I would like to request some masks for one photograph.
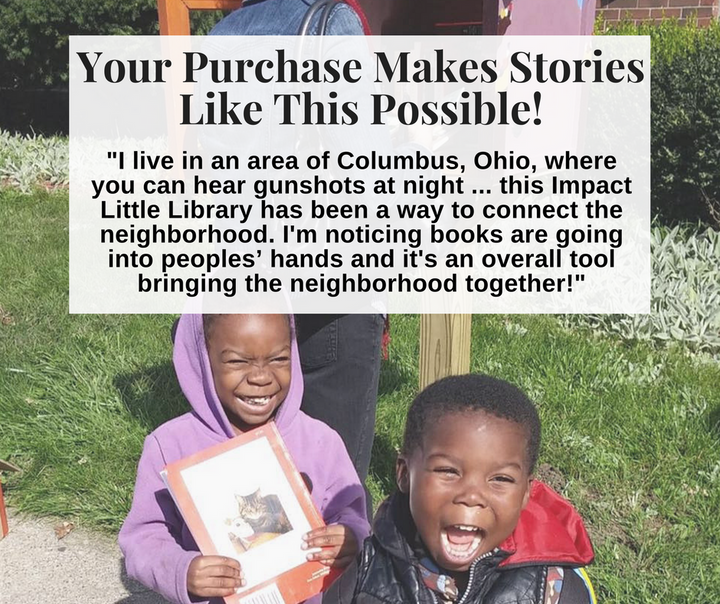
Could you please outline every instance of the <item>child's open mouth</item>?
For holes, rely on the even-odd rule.
[[[477,553],[482,543],[482,533],[481,529],[475,526],[467,525],[453,525],[444,528],[441,532],[441,540],[445,555],[449,561],[459,565],[469,564],[477,557]]]

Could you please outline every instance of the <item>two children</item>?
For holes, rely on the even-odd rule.
[[[162,425],[147,437],[139,464],[133,504],[119,535],[128,573],[171,601],[185,604],[230,595],[243,584],[242,570],[236,560],[218,556],[202,556],[163,483],[159,473],[166,465],[232,437],[241,432],[274,419],[299,471],[307,476],[313,500],[327,525],[308,534],[306,541],[308,548],[322,548],[321,552],[307,555],[330,565],[342,568],[351,562],[368,532],[364,491],[340,437],[326,425],[305,415],[300,409],[303,387],[300,363],[290,317],[284,315],[183,315],[177,325],[173,360],[180,385],[193,410]]]
[[[129,574],[177,603],[228,595],[244,583],[237,560],[200,554],[158,474],[165,465],[274,418],[298,467],[312,482],[312,497],[328,526],[308,534],[308,548],[322,547],[321,553],[309,555],[338,567],[350,566],[323,597],[326,604],[400,604],[448,602],[483,604],[594,604],[594,595],[582,567],[593,560],[592,546],[579,516],[568,502],[532,477],[540,445],[540,422],[534,406],[521,391],[504,381],[477,374],[446,378],[426,388],[414,401],[408,415],[403,448],[396,465],[398,492],[382,504],[375,517],[374,533],[359,547],[368,531],[363,490],[337,433],[298,410],[303,390],[297,349],[289,317],[282,315],[230,315],[181,317],[176,334],[174,360],[179,382],[194,411],[161,426],[147,438],[140,463],[133,506],[119,536]]]

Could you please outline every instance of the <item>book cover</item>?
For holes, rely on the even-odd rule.
[[[325,525],[302,478],[296,468],[274,423],[269,423],[167,466],[161,474],[201,552],[206,555],[221,555],[238,559],[243,569],[246,585],[225,600],[229,604],[296,604],[327,588],[339,573],[318,562],[306,561],[307,550],[301,550],[303,533]]]

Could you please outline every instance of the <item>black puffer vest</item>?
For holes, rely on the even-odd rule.
[[[544,604],[548,566],[583,566],[591,562],[593,557],[591,546],[579,517],[570,504],[539,482],[533,490],[535,506],[528,505],[529,515],[524,511],[514,534],[493,552],[475,561],[470,569],[467,588],[459,594],[455,604]],[[361,556],[330,589],[323,598],[324,604],[440,604],[444,601],[440,595],[426,586],[421,577],[419,560],[422,555],[422,546],[411,518],[406,496],[396,494],[382,504],[375,518],[372,536],[365,540]],[[567,533],[562,535],[563,528],[552,512],[559,510],[559,518],[566,522],[570,516],[564,505],[574,514]],[[547,538],[559,542],[562,549],[558,549],[557,543],[544,547]],[[536,520],[550,526],[531,526]],[[543,502],[556,509],[547,510]],[[531,530],[533,539],[525,538]]]

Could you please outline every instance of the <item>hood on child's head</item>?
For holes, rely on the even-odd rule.
[[[181,316],[177,326],[174,342],[173,362],[180,386],[198,418],[215,433],[227,437],[233,437],[235,433],[231,424],[216,393],[212,371],[205,340],[203,325],[203,316],[199,314],[186,314]],[[286,397],[278,409],[274,419],[281,431],[286,428],[293,422],[299,411],[303,393],[303,383],[293,317],[289,315],[291,327],[290,331],[291,341],[291,383]]]

